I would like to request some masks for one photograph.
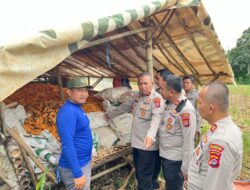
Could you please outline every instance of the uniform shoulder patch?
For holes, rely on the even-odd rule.
[[[213,168],[219,168],[220,164],[220,161],[222,153],[224,149],[221,145],[215,144],[210,144],[209,147],[209,158],[208,165]]]
[[[215,132],[217,128],[217,125],[215,124],[213,124],[210,129],[210,130],[213,134],[214,130]]]
[[[157,97],[153,99],[154,104],[156,108],[159,108],[161,103],[161,98],[159,97]]]
[[[186,128],[188,128],[190,125],[190,114],[188,113],[182,113],[181,116],[182,126]]]

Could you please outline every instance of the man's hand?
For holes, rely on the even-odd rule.
[[[146,136],[144,140],[144,145],[146,149],[147,149],[151,148],[153,143],[153,139],[151,138],[152,137]]]
[[[184,172],[182,172],[184,179],[184,181],[187,181],[188,179],[188,175],[183,173]]]
[[[78,189],[83,189],[85,187],[86,183],[86,178],[83,174],[80,178],[74,178],[75,187],[73,188]]]

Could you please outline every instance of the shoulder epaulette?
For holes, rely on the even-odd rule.
[[[175,110],[178,114],[183,108],[186,104],[187,100],[187,99],[183,100],[178,104],[178,105]]]

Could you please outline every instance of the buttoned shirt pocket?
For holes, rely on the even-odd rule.
[[[144,119],[149,120],[147,119],[151,119],[152,111],[151,106],[150,108],[150,104],[144,103],[142,103],[139,109],[138,117]]]

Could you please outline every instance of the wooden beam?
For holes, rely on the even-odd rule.
[[[95,68],[97,67],[98,68],[100,67],[102,73],[106,74],[107,75],[113,77],[111,76],[116,74],[116,73],[110,70],[107,70],[106,66],[105,66],[99,62],[97,61],[95,61],[89,58],[89,56],[85,55],[84,55],[88,60],[85,62],[88,64]],[[80,56],[82,55],[73,55],[73,57],[83,62],[84,62],[86,61]]]
[[[166,22],[163,27],[158,26],[160,27],[158,28],[161,28],[160,34],[157,36],[153,43],[153,47],[154,46],[162,34],[165,30],[172,18],[174,14],[176,9],[172,9],[174,10],[171,10],[170,16],[168,18]]]
[[[101,77],[102,75],[95,71],[91,71],[93,70],[88,68],[90,67],[81,68],[83,67],[79,66],[79,64],[75,62],[74,61],[67,58],[67,59],[64,60],[64,63],[66,63],[72,66],[78,70],[80,70],[82,72],[86,73],[90,76],[97,76]]]
[[[187,59],[184,55],[179,48],[171,38],[171,37],[165,30],[163,33],[165,37],[168,41],[168,42],[178,55],[184,62],[190,70],[195,78],[197,79],[198,83],[201,84],[200,80],[197,78],[196,77],[196,76],[198,73],[197,71]],[[156,24],[159,24],[159,22],[157,18],[155,16],[154,18],[156,22]]]
[[[148,32],[147,30],[145,34],[146,40],[146,52],[147,66],[147,70],[151,75],[153,80],[154,80],[153,65],[153,58],[152,41],[152,37],[151,39],[152,34],[152,30],[148,30]],[[145,19],[145,24],[148,26],[152,25],[151,24],[150,18],[149,17]]]
[[[86,69],[90,70],[92,72],[96,73],[101,76],[109,76],[109,77],[112,75],[108,74],[107,74],[97,69],[91,65],[84,62],[72,56],[69,56],[67,59],[71,60],[73,63],[77,65],[77,67],[83,69],[83,70]]]
[[[146,65],[146,57],[145,57],[142,55],[140,53],[132,43],[130,42],[130,38],[132,38],[132,36],[128,37],[124,37],[125,41],[130,45],[130,47],[139,58],[145,62]],[[154,66],[154,71],[158,71],[157,70]],[[120,30],[122,29],[118,30],[118,31],[122,31]]]
[[[123,68],[127,71],[126,72],[128,71],[132,73],[136,76],[137,76],[137,73],[125,64],[119,63],[121,62],[115,62],[118,64]],[[104,53],[104,49],[103,49],[99,47],[97,47],[101,54],[104,54],[102,55],[106,56]],[[112,44],[110,44],[112,47],[113,48]]]
[[[60,73],[60,69],[59,66],[56,67],[57,81],[59,88],[61,100],[64,102],[65,101],[63,87],[62,82],[62,78]]]
[[[187,34],[193,43],[196,48],[196,49],[202,58],[209,69],[214,75],[216,73],[209,64],[207,60],[201,50],[199,46],[195,40],[192,34],[186,29],[185,24],[180,17],[179,13],[180,12],[176,11],[176,16],[179,22],[183,28],[184,30]]]
[[[169,59],[167,55],[163,50],[163,47],[162,49],[158,43],[156,45],[157,47],[165,58],[166,58],[168,62],[174,66],[180,73],[186,74],[185,70],[181,67],[179,67],[181,68],[177,67],[181,65],[176,66],[178,65],[176,65],[177,63],[178,62],[174,63]]]
[[[82,48],[80,49],[83,49],[98,45],[114,40],[125,37],[126,36],[128,36],[136,34],[142,32],[144,32],[150,29],[150,27],[145,27],[140,29],[139,29],[125,32],[121,33],[106,37],[104,37],[100,39],[93,41],[92,41],[88,43]]]
[[[153,53],[153,58],[161,65],[165,68],[168,68],[166,64],[165,66],[162,62],[163,61],[160,61]],[[132,37],[134,37],[137,41],[140,41],[144,43],[145,42],[140,36],[136,35]],[[145,62],[146,62],[146,61],[145,60]],[[156,69],[156,71],[157,71],[157,70]]]
[[[105,68],[110,70],[116,74],[117,75],[124,76],[128,76],[114,66],[110,68],[109,68],[104,60],[100,57],[95,55],[89,50],[87,50],[87,53],[91,56],[87,56],[88,58],[94,61],[96,61],[104,66],[105,66]],[[102,53],[103,50],[101,49],[97,46],[96,48]]]
[[[93,181],[103,176],[116,170],[129,164],[126,162],[124,162],[120,164],[110,168],[106,170],[95,175],[91,177],[91,181]]]
[[[112,49],[114,49],[117,53],[119,56],[120,56],[132,65],[142,72],[144,72],[144,69],[139,66],[133,61],[125,54],[121,51],[116,48],[112,43],[112,41],[110,44]],[[138,73],[136,73],[133,71],[136,75]],[[126,67],[129,69],[131,68]]]
[[[93,89],[104,79],[102,78],[100,78],[92,85]]]
[[[79,70],[72,66],[69,66],[69,64],[64,62],[63,61],[60,65],[60,66],[63,70],[63,67],[65,71],[73,73],[74,76],[88,76],[89,74],[89,73],[82,71]]]
[[[151,35],[145,43],[143,47],[144,48],[146,48],[147,44],[148,46],[148,41],[153,39],[154,34],[160,29],[165,28],[166,27],[162,27],[163,24],[168,17],[171,11],[171,10],[166,13],[158,26],[157,28],[156,26],[156,28],[152,33]]]
[[[11,128],[6,128],[6,132],[16,141],[19,146],[25,150],[28,155],[37,166],[44,172],[46,171],[46,169],[44,165],[37,159],[33,152],[23,139],[18,136],[15,131]],[[53,181],[51,182],[56,182],[56,178],[54,174],[48,171],[47,176],[48,174],[48,177]]]

